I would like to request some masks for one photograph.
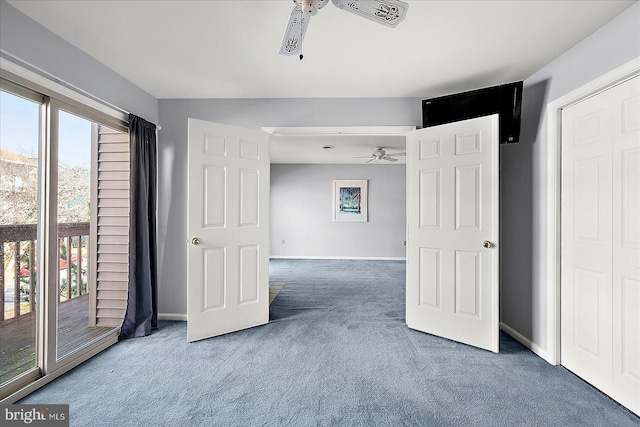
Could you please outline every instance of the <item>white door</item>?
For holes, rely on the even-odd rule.
[[[200,120],[188,119],[188,204],[187,305],[187,337],[190,342],[267,323],[269,314],[268,296],[269,228],[269,185],[270,179],[268,135],[264,132],[239,128]]]
[[[600,389],[636,413],[640,413],[640,78],[637,77],[565,109],[562,113],[561,256],[561,363],[570,370]]]
[[[406,324],[411,328],[496,352],[499,348],[499,255],[498,250],[499,212],[498,114],[412,131],[407,138],[407,254]]]

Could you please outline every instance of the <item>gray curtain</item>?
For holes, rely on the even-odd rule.
[[[129,118],[130,142],[130,229],[128,300],[125,317],[121,328],[120,339],[124,339],[149,335],[157,326],[157,246],[156,223],[157,163],[156,156],[156,125],[131,114]]]

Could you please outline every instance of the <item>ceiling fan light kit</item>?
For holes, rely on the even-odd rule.
[[[340,9],[393,28],[399,24],[405,17],[409,5],[399,0],[332,0],[333,4]],[[299,54],[302,60],[302,44],[308,25],[310,17],[314,15],[327,4],[330,0],[293,0],[295,5],[290,17],[280,50],[280,54],[288,56]]]

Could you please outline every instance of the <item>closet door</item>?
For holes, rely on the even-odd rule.
[[[637,413],[640,409],[640,291],[640,174],[640,78],[637,77],[563,110],[562,129],[562,190],[561,339],[561,359],[564,366]]]
[[[612,260],[613,284],[613,385],[622,403],[640,416],[640,76],[612,90],[613,104],[613,193],[613,253]]]

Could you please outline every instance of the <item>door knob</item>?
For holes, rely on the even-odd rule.
[[[491,248],[493,245],[490,241],[486,240],[485,240],[482,245],[485,248]]]
[[[194,237],[193,239],[192,237],[191,243],[194,245],[198,245],[200,243],[200,239],[198,237]]]

